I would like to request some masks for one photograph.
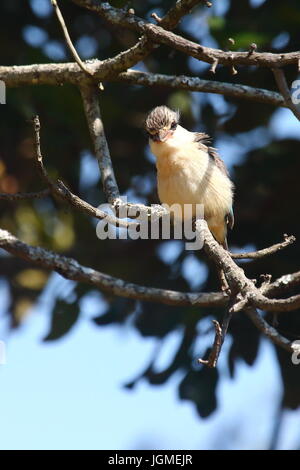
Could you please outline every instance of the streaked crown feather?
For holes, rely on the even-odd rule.
[[[179,112],[172,110],[166,106],[158,106],[153,109],[148,115],[145,122],[145,127],[147,131],[156,131],[165,127],[170,127],[173,122],[178,123],[179,119]]]

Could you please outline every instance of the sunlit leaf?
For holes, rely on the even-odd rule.
[[[35,289],[39,290],[40,289],[44,286],[48,278],[48,274],[45,271],[37,269],[26,269],[22,271],[21,271],[17,274],[16,279],[17,283],[26,288]]]

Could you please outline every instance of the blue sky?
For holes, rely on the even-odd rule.
[[[177,385],[181,377],[178,373],[165,386],[154,387],[142,382],[133,390],[124,389],[123,384],[134,377],[146,364],[157,345],[156,340],[141,338],[130,326],[97,328],[89,321],[95,307],[91,301],[84,309],[81,320],[70,334],[61,340],[50,343],[41,343],[48,329],[49,318],[45,307],[59,284],[66,290],[68,282],[54,273],[41,303],[33,310],[21,329],[5,338],[7,346],[7,364],[0,366],[1,399],[0,404],[1,425],[0,432],[0,449],[209,449],[220,448],[241,449],[254,448],[263,449],[268,447],[273,419],[281,392],[280,379],[272,346],[265,339],[261,345],[261,353],[254,368],[240,363],[234,380],[230,380],[225,362],[226,350],[231,342],[228,337],[219,366],[223,381],[218,390],[219,409],[207,420],[199,420],[192,403],[179,401],[177,397]],[[281,448],[293,448],[299,444],[298,428],[299,412],[286,413]],[[160,354],[157,366],[162,368],[179,342],[179,332],[173,332],[167,339]]]

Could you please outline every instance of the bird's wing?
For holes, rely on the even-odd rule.
[[[229,177],[229,174],[225,164],[219,155],[216,148],[206,145],[210,143],[210,138],[207,134],[203,133],[194,133],[195,136],[194,141],[198,143],[199,149],[208,153],[210,158],[214,161],[215,165],[219,168],[222,173]],[[234,225],[234,215],[232,207],[230,211],[225,217],[225,220],[228,227],[232,229]]]
[[[197,132],[196,132],[192,134],[194,134],[194,141],[199,143],[199,147],[202,149],[201,147],[208,147],[204,144],[208,144],[211,143],[211,139],[209,135],[205,133]]]
[[[229,177],[229,175],[228,171],[224,162],[219,155],[216,148],[211,147],[207,147],[207,150],[210,157],[211,158],[215,161],[214,162],[216,165],[221,171],[223,173],[228,177]]]
[[[203,133],[194,133],[194,141],[197,142],[199,149],[208,153],[210,157],[221,171],[223,173],[227,176],[229,176],[227,169],[225,164],[218,154],[217,149],[208,145],[211,141],[210,137],[207,134]]]

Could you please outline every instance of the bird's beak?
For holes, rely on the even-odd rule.
[[[158,142],[166,142],[172,135],[172,131],[171,131],[168,129],[162,129],[158,131]]]

